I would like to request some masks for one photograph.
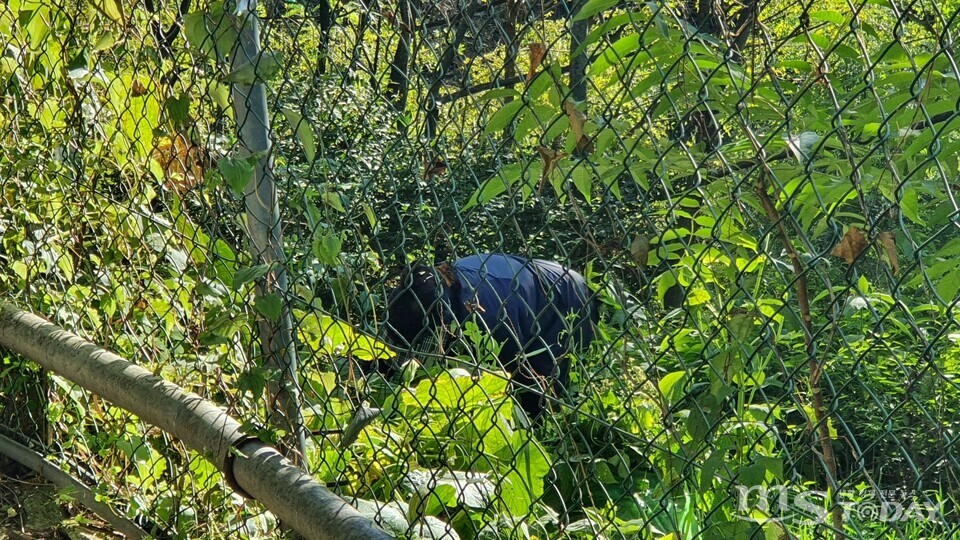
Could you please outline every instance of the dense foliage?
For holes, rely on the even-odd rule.
[[[960,421],[960,346],[953,311],[960,289],[956,189],[960,168],[960,76],[950,38],[957,30],[955,2],[906,9],[894,2],[733,4],[704,13],[687,4],[591,0],[572,7],[468,2],[462,7],[405,0],[375,9],[359,2],[290,4],[281,15],[262,5],[264,55],[245,69],[230,68],[240,21],[229,4],[131,6],[111,0],[70,5],[18,0],[0,6],[0,101],[0,299],[19,303],[228,408],[265,440],[282,440],[286,434],[267,424],[268,384],[278,376],[262,365],[255,321],[278,319],[283,305],[293,312],[309,441],[308,471],[399,536],[482,538],[673,538],[822,537],[830,524],[854,536],[938,537],[953,526],[916,515],[887,520],[861,512],[894,490],[950,519],[960,490],[955,442]],[[483,251],[503,251],[561,260],[582,268],[603,306],[598,341],[574,363],[572,396],[534,427],[517,410],[489,342],[473,328],[444,356],[428,351],[395,356],[396,373],[384,378],[373,366],[393,354],[377,341],[385,293],[401,264],[416,259],[434,262]],[[176,537],[268,537],[276,531],[273,518],[230,494],[214,466],[160,432],[20,358],[5,355],[0,390],[15,398],[0,413],[5,432],[38,441],[54,452],[64,468],[82,473],[129,516],[145,516]],[[239,149],[229,87],[247,82],[267,85],[291,289],[286,296],[255,294],[255,283],[270,271],[247,253],[242,196],[256,161]],[[806,508],[746,505],[736,489],[743,486],[784,487],[788,498],[817,494]],[[340,432],[365,405],[382,410],[352,444],[340,445]]]

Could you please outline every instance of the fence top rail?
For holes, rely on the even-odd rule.
[[[385,539],[389,537],[355,509],[295,466],[275,449],[242,433],[240,424],[214,404],[52,323],[7,303],[0,305],[0,345],[9,349],[97,394],[178,438],[191,448],[210,459],[236,489],[261,503],[305,538],[328,539]]]

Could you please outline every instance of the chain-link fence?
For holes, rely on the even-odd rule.
[[[224,407],[256,437],[279,445],[314,477],[400,538],[941,538],[957,529],[960,329],[953,311],[960,290],[958,217],[960,78],[955,51],[958,2],[524,2],[513,0],[264,3],[251,18],[244,2],[56,2],[20,0],[0,5],[0,239],[0,298],[29,309]],[[268,511],[232,492],[215,466],[174,438],[23,358],[5,353],[0,376],[2,434],[41,453],[146,532],[172,538],[272,537],[282,528]],[[110,537],[99,519],[9,460],[0,460],[2,527],[34,535],[77,528]],[[580,272],[552,274],[533,259],[554,261]],[[426,294],[402,294],[419,282]],[[473,257],[501,252],[517,259]]]

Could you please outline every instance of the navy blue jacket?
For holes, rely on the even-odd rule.
[[[482,254],[464,258],[432,268],[420,265],[408,269],[401,277],[401,283],[390,295],[387,316],[387,334],[396,344],[411,346],[432,333],[434,327],[443,326],[449,329],[455,321],[461,327],[470,320],[492,336],[501,346],[499,359],[518,385],[535,389],[520,392],[519,398],[524,409],[536,418],[543,409],[543,394],[551,388],[559,397],[569,381],[569,352],[587,348],[594,337],[597,312],[584,278],[577,272],[554,262],[500,254]]]
[[[553,262],[500,254],[482,254],[464,258],[433,268],[422,266],[413,267],[401,277],[402,285],[391,293],[388,311],[388,330],[399,344],[412,344],[430,333],[429,329],[441,325],[450,328],[455,320],[461,328],[470,320],[492,336],[501,346],[499,359],[518,385],[536,390],[520,392],[519,398],[524,409],[536,418],[543,410],[543,394],[551,388],[558,397],[569,382],[569,351],[587,348],[594,337],[597,312],[584,278],[575,271]]]
[[[512,370],[518,354],[522,351],[529,357],[525,359],[538,375],[555,376],[562,385],[567,383],[568,371],[555,364],[567,353],[587,347],[593,338],[595,312],[585,280],[580,274],[557,263],[540,259],[528,260],[517,256],[498,254],[481,254],[460,259],[449,265],[457,281],[443,284],[444,307],[450,307],[445,312],[444,323],[448,324],[454,319],[461,323],[472,320],[485,329],[502,345],[500,360]]]

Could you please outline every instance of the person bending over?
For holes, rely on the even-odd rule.
[[[397,345],[414,348],[439,328],[449,331],[472,321],[500,345],[499,361],[512,374],[514,383],[520,388],[518,397],[522,407],[534,420],[543,412],[547,393],[562,397],[569,382],[569,352],[586,349],[594,338],[597,310],[585,280],[579,273],[555,262],[503,254],[479,254],[434,267],[417,265],[404,269],[399,286],[389,294],[386,323],[388,338]]]

